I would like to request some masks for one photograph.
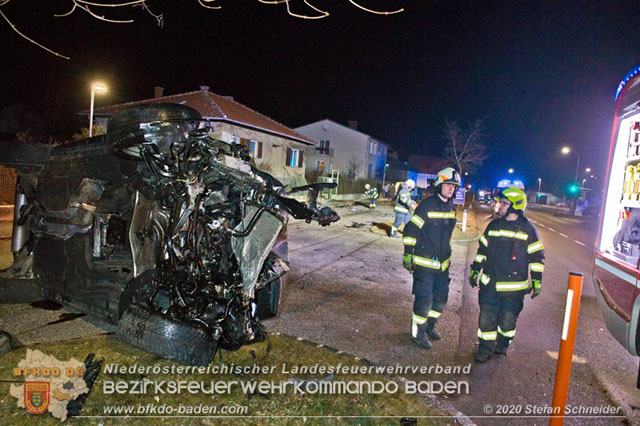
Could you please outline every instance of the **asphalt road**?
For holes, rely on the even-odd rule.
[[[418,380],[455,380],[469,382],[470,393],[442,396],[476,423],[482,425],[514,424],[518,425],[549,424],[545,412],[551,405],[564,308],[568,271],[579,271],[585,274],[576,348],[568,404],[583,412],[564,421],[569,425],[619,425],[624,419],[585,417],[584,411],[599,408],[630,416],[631,423],[640,424],[636,406],[640,406],[640,393],[634,388],[638,363],[608,334],[598,308],[590,275],[595,222],[584,223],[575,218],[564,219],[542,212],[531,211],[529,217],[536,222],[547,253],[542,295],[533,301],[528,298],[518,323],[517,334],[507,357],[500,357],[480,365],[473,362],[477,341],[477,292],[465,283],[468,269],[477,249],[477,242],[454,244],[449,303],[437,326],[445,338],[428,351],[418,349],[409,340],[409,327],[412,305],[411,278],[400,266],[401,242],[363,229],[343,228],[353,220],[375,222],[391,216],[380,209],[375,212],[362,212],[352,219],[342,211],[343,220],[328,229],[298,223],[289,228],[291,270],[279,318],[267,322],[267,328],[328,345],[383,365],[471,366],[471,374],[431,375],[411,378]],[[478,210],[477,216],[484,230],[489,210]],[[618,412],[618,403],[625,410]]]
[[[567,403],[574,407],[620,407],[628,416],[632,424],[639,424],[640,391],[634,388],[639,360],[632,356],[608,334],[597,304],[591,274],[594,244],[597,225],[594,219],[562,218],[547,212],[529,210],[528,217],[535,223],[545,247],[546,256],[542,295],[534,300],[527,298],[517,325],[517,334],[506,358],[499,358],[478,366],[472,372],[473,394],[455,398],[455,405],[468,415],[477,415],[486,410],[494,410],[502,403],[524,408],[545,407],[551,404],[569,272],[583,272],[584,279],[570,387]],[[464,291],[463,302],[464,307],[462,340],[474,338],[477,327],[477,296],[474,290],[467,286]],[[476,418],[478,424],[542,424],[548,422],[542,418],[515,418],[506,420],[491,418]],[[610,425],[621,424],[621,418],[576,417],[565,419],[565,424],[597,424]],[[489,219],[489,210],[480,207],[475,214],[484,229]],[[476,242],[469,250],[469,264],[477,249]]]

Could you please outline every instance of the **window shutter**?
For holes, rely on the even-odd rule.
[[[258,142],[257,158],[262,158],[263,142]]]
[[[287,148],[286,155],[286,162],[285,164],[286,166],[290,166],[291,159],[291,155],[292,153],[291,148]]]
[[[303,150],[299,150],[298,153],[299,153],[298,160],[298,167],[302,168],[303,166],[303,155],[304,151]]]

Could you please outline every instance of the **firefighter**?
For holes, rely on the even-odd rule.
[[[531,293],[532,300],[540,294],[542,275],[544,268],[544,248],[535,226],[524,216],[527,200],[525,193],[517,188],[512,187],[501,190],[498,196],[499,202],[499,217],[490,222],[480,240],[478,252],[471,267],[469,281],[472,287],[479,287],[479,303],[480,307],[478,336],[479,346],[475,361],[485,363],[493,354],[506,355],[509,346],[516,333],[516,321],[523,307],[525,294]],[[529,284],[529,273],[532,279]]]
[[[449,282],[449,270],[451,250],[451,236],[456,223],[456,214],[452,199],[461,182],[459,174],[455,169],[448,167],[439,172],[435,181],[434,195],[422,201],[405,227],[403,240],[404,248],[403,266],[413,275],[413,287],[412,292],[415,296],[412,319],[412,341],[422,348],[429,349],[433,346],[430,341],[440,340],[441,336],[435,329],[435,325],[448,300]]]
[[[411,192],[415,187],[415,183],[412,179],[408,179],[404,184],[402,189],[398,195],[394,209],[395,216],[395,220],[392,226],[390,236],[393,237],[397,237],[397,231],[400,224],[407,224],[411,218],[412,201],[411,196]]]
[[[379,196],[377,189],[369,184],[365,184],[365,191],[362,197],[363,198],[369,198],[369,208],[371,209],[375,209],[376,205],[376,200]]]

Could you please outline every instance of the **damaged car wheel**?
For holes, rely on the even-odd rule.
[[[160,103],[137,106],[120,111],[109,118],[107,125],[107,138],[110,148],[115,151],[119,151],[136,145],[145,141],[145,132],[140,125],[142,123],[171,123],[175,128],[175,122],[194,121],[200,120],[203,117],[195,110],[182,104]]]
[[[121,340],[158,356],[189,365],[206,366],[212,361],[217,345],[215,340],[202,328],[183,322],[174,321],[144,306],[133,304],[123,314],[118,325],[117,335]]]

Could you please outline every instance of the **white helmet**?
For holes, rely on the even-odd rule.
[[[371,188],[370,184],[366,183],[368,184],[365,184],[365,189],[368,190]]]
[[[437,177],[435,181],[435,185],[436,187],[444,183],[452,184],[454,185],[461,186],[461,181],[459,173],[452,167],[448,167],[438,172]]]
[[[411,179],[408,179],[405,183],[406,187],[410,190],[414,189],[416,185],[415,181]]]

